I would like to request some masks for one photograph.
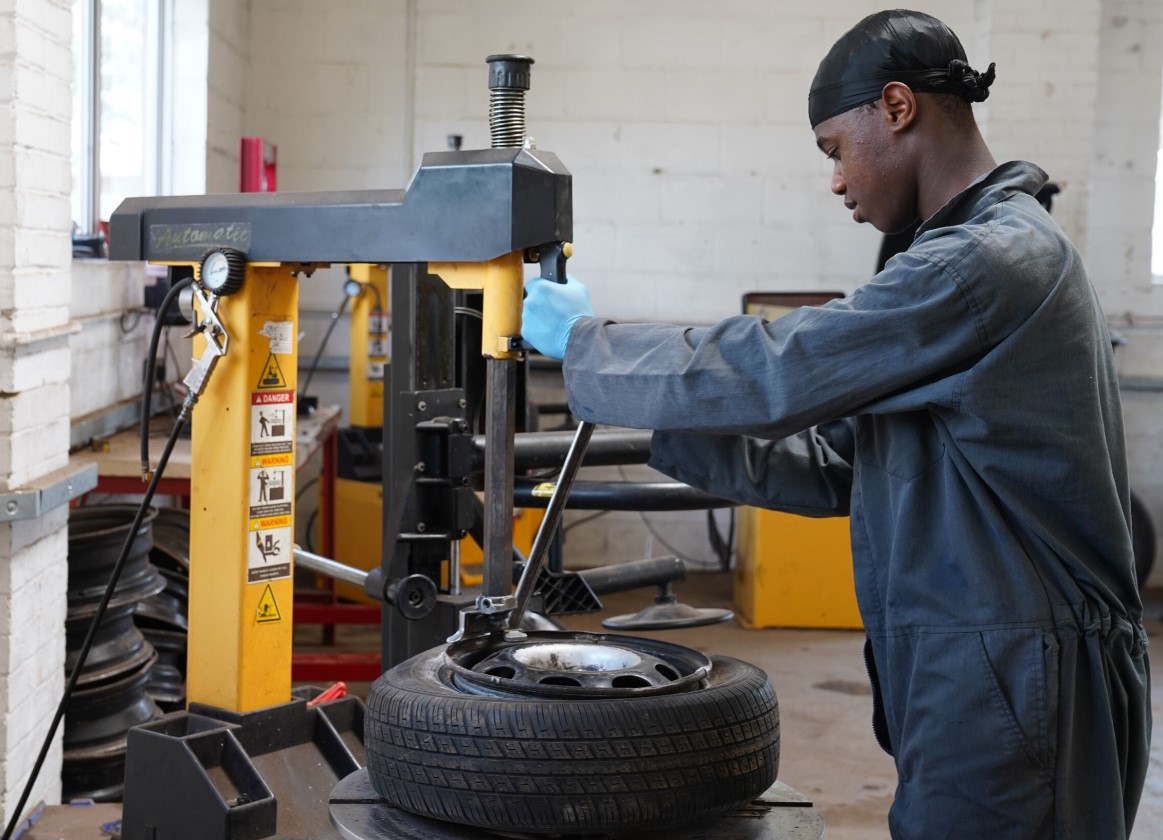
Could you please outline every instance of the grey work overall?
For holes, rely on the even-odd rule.
[[[850,514],[856,584],[875,691],[874,730],[896,761],[900,781],[889,821],[894,839],[1125,838],[1134,818],[1148,762],[1150,717],[1146,647],[1130,543],[1127,469],[1118,391],[1107,327],[1078,253],[1033,196],[1046,178],[1033,164],[1005,163],[957,196],[922,226],[912,246],[846,299],[793,312],[773,322],[742,315],[705,328],[623,324],[583,317],[573,327],[563,365],[572,411],[583,420],[655,430],[651,464],[674,477],[742,503],[816,516]]]

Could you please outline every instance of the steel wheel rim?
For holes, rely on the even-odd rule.
[[[711,660],[695,650],[655,640],[615,635],[549,631],[529,633],[523,640],[470,639],[447,646],[442,663],[443,676],[452,685],[467,692],[491,696],[566,699],[614,699],[679,693],[701,689],[711,669]]]

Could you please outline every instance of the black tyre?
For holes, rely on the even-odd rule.
[[[1133,546],[1138,586],[1142,589],[1154,565],[1156,548],[1156,536],[1152,520],[1142,499],[1133,492],[1130,497]]]
[[[780,738],[777,700],[767,675],[749,664],[727,657],[713,658],[709,672],[686,691],[638,689],[636,694],[613,688],[617,696],[593,696],[601,690],[579,688],[572,698],[568,690],[549,696],[490,696],[457,680],[455,667],[442,646],[393,667],[371,686],[367,708],[366,742],[369,776],[377,792],[393,805],[421,816],[500,831],[569,834],[640,830],[696,821],[732,810],[762,794],[777,778]]]

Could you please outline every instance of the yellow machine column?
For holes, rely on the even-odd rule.
[[[294,268],[275,264],[250,264],[240,291],[218,300],[217,313],[230,342],[193,413],[188,674],[188,700],[241,713],[289,701],[291,684],[295,447],[298,281]],[[202,352],[206,339],[196,339],[195,354]]]
[[[383,423],[384,387],[385,366],[388,362],[389,335],[388,288],[388,268],[383,265],[360,264],[349,266],[351,280],[360,284],[360,293],[354,297],[351,310],[350,333],[350,377],[349,421],[352,426],[379,430]]]
[[[387,265],[355,264],[348,267],[350,283],[359,284],[358,292],[352,295],[349,350],[349,429],[341,431],[341,449],[347,434],[366,442],[365,451],[371,452],[382,440],[384,408],[384,387],[390,342],[390,325]],[[383,497],[382,474],[377,467],[373,476],[357,474],[353,465],[344,465],[342,454],[335,485],[336,502],[332,538],[335,559],[347,565],[369,571],[378,566],[382,555],[382,537],[381,530]],[[341,598],[364,603],[375,603],[361,588],[349,583],[335,582],[335,591]]]

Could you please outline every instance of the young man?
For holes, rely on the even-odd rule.
[[[817,144],[834,164],[831,187],[856,220],[890,233],[922,220],[912,246],[844,300],[793,312],[771,323],[743,315],[706,328],[619,324],[593,316],[584,286],[535,279],[527,286],[524,335],[541,352],[561,358],[573,412],[587,421],[654,429],[652,464],[674,477],[746,504],[818,516],[850,514],[857,594],[866,631],[876,737],[895,759],[900,780],[888,822],[894,838],[1125,838],[1131,827],[1146,771],[1150,728],[1146,643],[1132,561],[1126,459],[1117,385],[1106,324],[1077,252],[1035,198],[1046,176],[1029,162],[995,163],[973,119],[970,103],[985,99],[994,74],[973,72],[958,39],[939,21],[925,14],[893,10],[868,17],[840,39],[821,63],[808,100]]]

